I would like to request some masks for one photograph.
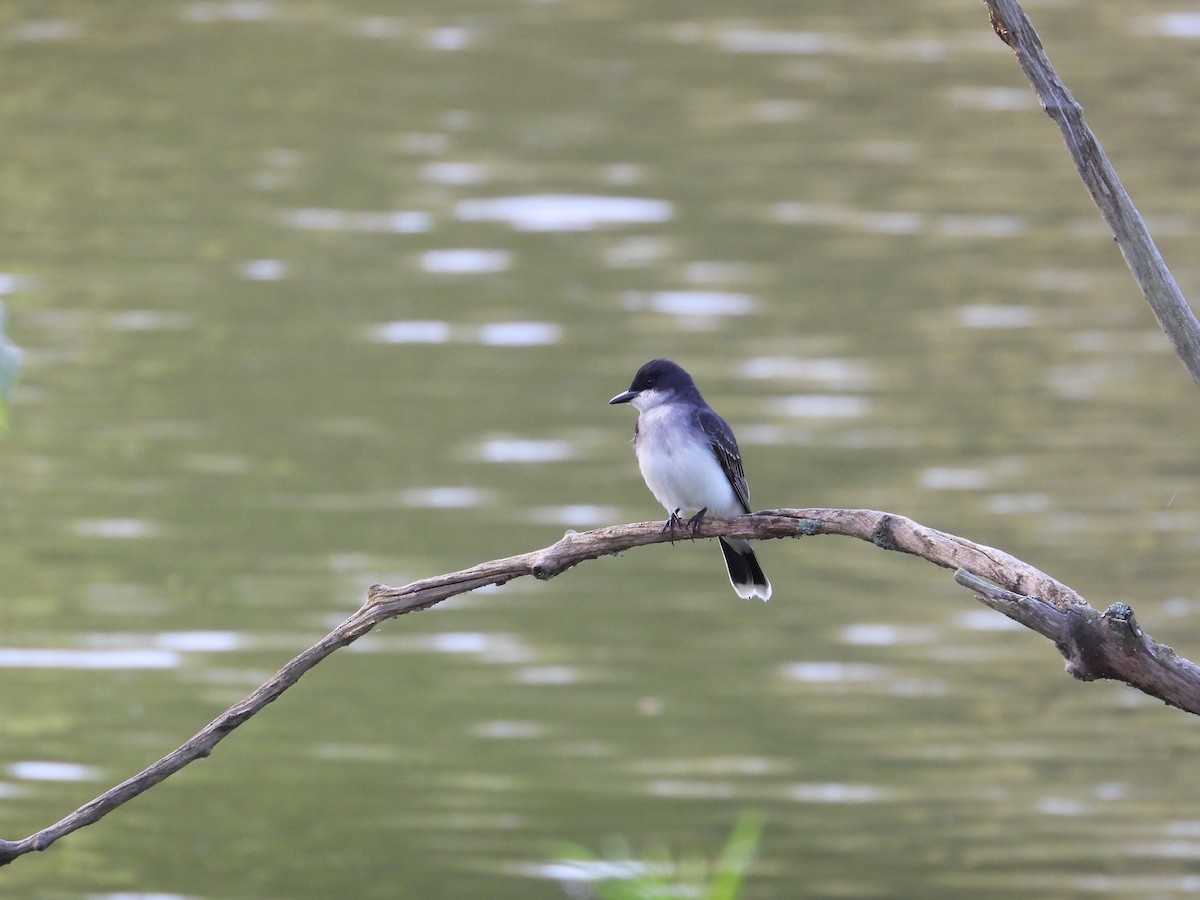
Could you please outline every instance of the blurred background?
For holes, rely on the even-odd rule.
[[[1046,116],[976,0],[758,2],[241,0],[63,2],[0,4],[0,287],[11,337],[27,351],[0,457],[0,838],[23,838],[170,751],[356,609],[372,582],[402,583],[551,544],[565,530],[662,517],[632,460],[633,411],[606,405],[649,357],[682,362],[739,435],[756,507],[878,507],[1010,551],[1073,586],[1098,607],[1127,600],[1149,632],[1193,659],[1200,655],[1196,462],[1200,393],[1168,349]],[[1200,891],[1197,722],[1121,685],[1073,683],[1050,643],[976,604],[945,571],[850,540],[822,537],[759,547],[776,592],[769,604],[738,601],[713,544],[655,546],[583,565],[546,584],[524,579],[391,622],[328,661],[201,761],[92,826],[0,872],[5,897],[583,897],[560,863],[562,843],[714,856],[743,811],[761,811],[765,829],[744,897],[1172,896]],[[1029,2],[1046,47],[1149,223],[1186,294],[1199,294],[1200,6],[1124,0]]]

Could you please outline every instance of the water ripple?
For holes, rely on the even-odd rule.
[[[177,652],[165,649],[76,650],[72,649],[26,648],[0,648],[0,668],[23,669],[125,670],[170,669],[179,668],[182,660]]]
[[[749,315],[758,309],[758,302],[748,294],[720,291],[674,290],[645,293],[641,292],[631,292],[625,295],[623,306],[630,311],[650,311],[667,315],[707,317]]]
[[[498,435],[485,439],[478,449],[477,455],[482,461],[494,463],[540,463],[564,461],[573,458],[576,454],[570,442],[563,440],[548,440],[522,439],[504,435]]]
[[[484,221],[503,222],[520,231],[556,232],[585,231],[608,226],[669,222],[673,215],[673,206],[667,201],[633,197],[545,194],[462,200],[456,207],[456,216],[462,221]]]
[[[842,804],[853,804],[872,803],[888,799],[890,793],[882,788],[868,784],[851,784],[832,782],[828,783],[805,783],[793,785],[788,793],[791,799],[803,803]]]
[[[512,254],[505,250],[477,248],[451,248],[426,251],[420,258],[420,267],[427,272],[437,274],[491,274],[508,270],[512,265]]]
[[[720,31],[716,39],[717,48],[723,52],[771,55],[811,55],[835,53],[844,51],[848,45],[845,39],[819,32],[801,31],[787,31],[752,28],[731,28]]]
[[[374,343],[399,344],[421,343],[434,344],[446,343],[451,338],[451,328],[448,322],[433,320],[409,320],[381,323],[371,326],[368,332],[368,339]]]
[[[390,211],[355,211],[325,208],[303,208],[285,213],[284,222],[290,227],[301,230],[404,234],[422,233],[431,230],[432,218],[427,212],[410,210]]]
[[[437,320],[402,320],[374,324],[367,329],[367,340],[373,343],[390,344],[441,344],[456,340],[500,347],[540,346],[558,344],[562,339],[562,326],[552,322],[532,321],[496,322],[474,327],[455,328],[446,322]]]
[[[137,539],[153,537],[160,533],[160,527],[151,520],[132,518],[111,518],[107,519],[82,519],[74,521],[72,528],[75,534],[82,537],[92,537],[112,539]]]
[[[829,419],[854,418],[864,416],[870,411],[870,404],[867,398],[853,395],[795,395],[767,400],[766,405],[768,410],[774,414],[792,417]]]
[[[10,764],[7,769],[11,777],[19,780],[34,781],[77,782],[99,780],[104,774],[99,768],[80,764],[49,761],[18,761]]]

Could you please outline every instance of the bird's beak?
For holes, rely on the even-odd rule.
[[[640,392],[629,390],[615,396],[609,401],[609,405],[628,403],[639,395]]]

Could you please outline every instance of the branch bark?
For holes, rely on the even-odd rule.
[[[1086,188],[1109,226],[1123,255],[1143,294],[1176,353],[1195,381],[1200,385],[1200,325],[1165,263],[1142,218],[1115,172],[1097,138],[1085,121],[1082,108],[1061,80],[1045,53],[1042,43],[1025,12],[1016,0],[984,0],[994,31],[1014,52],[1020,66],[1033,88],[1042,107],[1058,126],[1070,155]]]
[[[956,580],[973,591],[980,601],[1054,641],[1067,660],[1069,673],[1082,680],[1111,679],[1122,681],[1185,711],[1200,715],[1200,668],[1149,637],[1139,628],[1128,605],[1116,604],[1101,615],[1075,591],[1040,570],[1000,550],[922,525],[906,517],[872,510],[815,508],[774,510],[736,518],[707,520],[698,531],[697,538],[732,537],[761,540],[831,535],[857,538],[884,550],[913,555],[943,568],[956,570]],[[580,533],[569,532],[552,546],[401,586],[373,585],[363,606],[320,641],[290,661],[262,686],[226,711],[174,751],[52,825],[19,841],[0,841],[0,866],[30,852],[45,850],[63,836],[91,824],[194,761],[208,756],[220,741],[275,700],[325,657],[368,633],[380,622],[436,605],[450,597],[488,585],[499,585],[526,575],[545,581],[585,561],[669,540],[659,521],[608,527]]]

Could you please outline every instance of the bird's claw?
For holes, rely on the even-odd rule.
[[[679,515],[680,509],[676,508],[669,516],[660,533],[669,532],[669,540],[673,546],[674,540],[674,536],[676,528],[683,528],[685,524]]]
[[[679,514],[680,508],[675,509],[669,516],[660,533],[669,533],[669,540],[673,545],[676,528],[690,530],[693,540],[697,537],[707,512],[707,507],[701,509],[694,515],[685,521]]]

